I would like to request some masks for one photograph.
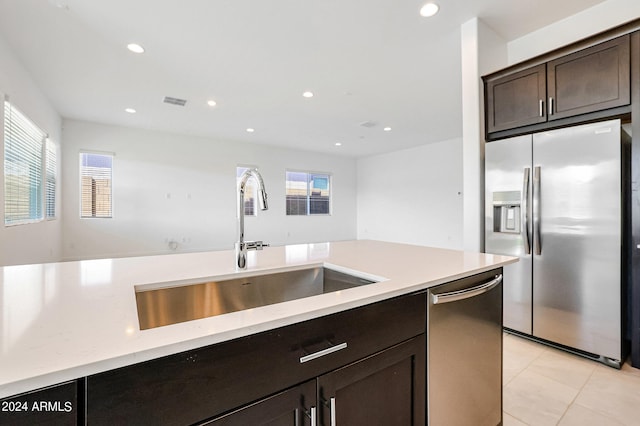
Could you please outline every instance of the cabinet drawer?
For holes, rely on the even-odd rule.
[[[422,293],[392,299],[246,337],[87,377],[87,419],[90,424],[124,424],[182,425],[194,423],[223,413],[312,378],[424,333],[426,321],[426,295]],[[318,353],[328,353],[305,362],[301,362],[301,358]]]

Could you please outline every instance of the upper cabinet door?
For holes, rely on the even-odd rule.
[[[548,119],[553,120],[630,104],[630,35],[626,35],[554,60],[547,63],[548,91]]]
[[[487,129],[488,133],[539,123],[546,121],[545,101],[546,97],[546,65],[542,64],[537,66],[498,78],[486,81],[486,97]]]

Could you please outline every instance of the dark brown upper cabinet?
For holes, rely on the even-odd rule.
[[[525,69],[518,65],[514,71],[504,70],[484,78],[486,106],[486,130],[488,134],[543,123],[622,106],[630,105],[630,35],[623,36],[586,48]]]
[[[546,96],[546,66],[543,64],[492,80],[486,80],[486,91],[487,107],[486,112],[488,129],[488,133],[539,123],[547,121],[544,111],[544,100]]]
[[[630,104],[630,53],[629,36],[627,35],[557,59],[547,63],[548,119],[553,120]]]

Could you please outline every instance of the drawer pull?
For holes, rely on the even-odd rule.
[[[300,363],[304,363],[324,356],[341,350],[347,348],[347,343],[346,342],[339,344],[311,354],[300,357]]]

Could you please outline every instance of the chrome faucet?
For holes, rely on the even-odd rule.
[[[260,210],[268,210],[267,197],[263,180],[261,175],[254,167],[245,171],[241,176],[238,185],[238,203],[237,207],[238,225],[238,240],[235,244],[236,258],[236,269],[246,269],[247,255],[247,250],[259,250],[268,245],[262,241],[244,241],[244,196],[247,182],[253,176],[258,183],[258,197]]]

